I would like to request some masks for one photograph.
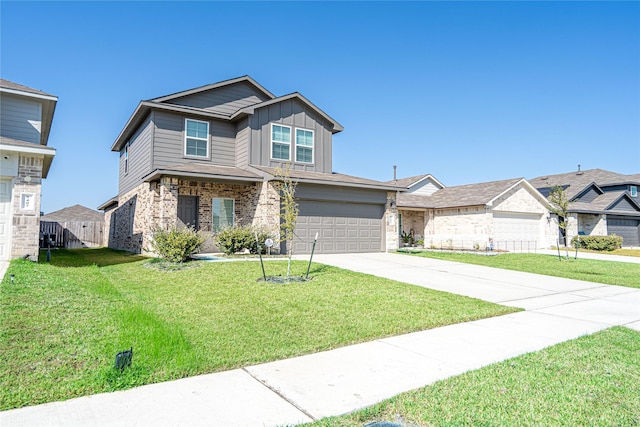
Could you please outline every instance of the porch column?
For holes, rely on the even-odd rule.
[[[176,226],[177,220],[178,189],[179,187],[177,178],[171,177],[162,177],[160,183],[159,212],[159,225],[165,229]]]
[[[387,192],[387,200],[385,208],[385,213],[384,217],[386,234],[386,251],[393,251],[399,248],[398,211],[396,197],[397,192]]]

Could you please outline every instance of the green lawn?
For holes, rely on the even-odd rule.
[[[402,394],[374,406],[347,416],[324,419],[312,424],[316,426],[358,426],[377,421],[404,421],[407,425],[426,426],[629,426],[640,424],[640,332],[617,327],[538,351],[438,382],[425,388]]]
[[[610,261],[605,261],[579,258],[575,260],[572,256],[569,260],[564,259],[564,253],[561,261],[555,256],[539,254],[513,254],[509,253],[488,256],[483,254],[428,251],[403,251],[397,253],[406,253],[411,255],[486,266],[574,279],[636,288],[640,288],[640,264]]]
[[[196,268],[167,272],[148,268],[142,257],[106,249],[53,251],[51,264],[17,260],[12,262],[0,288],[0,409],[7,409],[228,369],[319,351],[384,337],[513,312],[515,309],[318,264],[311,266],[311,281],[286,285],[257,281],[262,276],[259,263],[254,261],[216,263],[199,262]],[[133,367],[121,373],[112,369],[116,352],[132,347],[134,352]],[[286,261],[266,262],[267,275],[283,274],[286,270]],[[297,262],[292,265],[294,274],[303,274],[307,263]],[[15,283],[10,283],[10,274],[15,274]]]

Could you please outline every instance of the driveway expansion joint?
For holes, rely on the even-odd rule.
[[[246,367],[240,369],[243,371],[256,381],[293,407],[312,420],[317,421],[318,419],[296,403],[290,399],[279,390],[276,388],[271,386],[266,382],[261,380],[252,374]]]

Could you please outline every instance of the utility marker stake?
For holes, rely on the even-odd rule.
[[[316,233],[312,248],[312,250],[306,274],[305,279],[308,279],[308,277],[313,256],[315,249],[316,244],[318,236],[318,233]]]

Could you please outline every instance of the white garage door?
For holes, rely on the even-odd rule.
[[[311,252],[314,236],[318,233],[318,241],[314,252],[319,253],[383,252],[383,225],[384,205],[372,204],[301,200],[299,204],[299,215],[295,232],[298,237],[295,240],[294,252],[299,254]]]
[[[2,179],[0,182],[0,260],[8,260],[10,256],[11,219],[11,180]]]
[[[516,213],[508,212],[494,212],[493,216],[494,220],[494,248],[512,251],[533,251],[539,246],[541,233],[541,227],[540,222],[541,214]]]

